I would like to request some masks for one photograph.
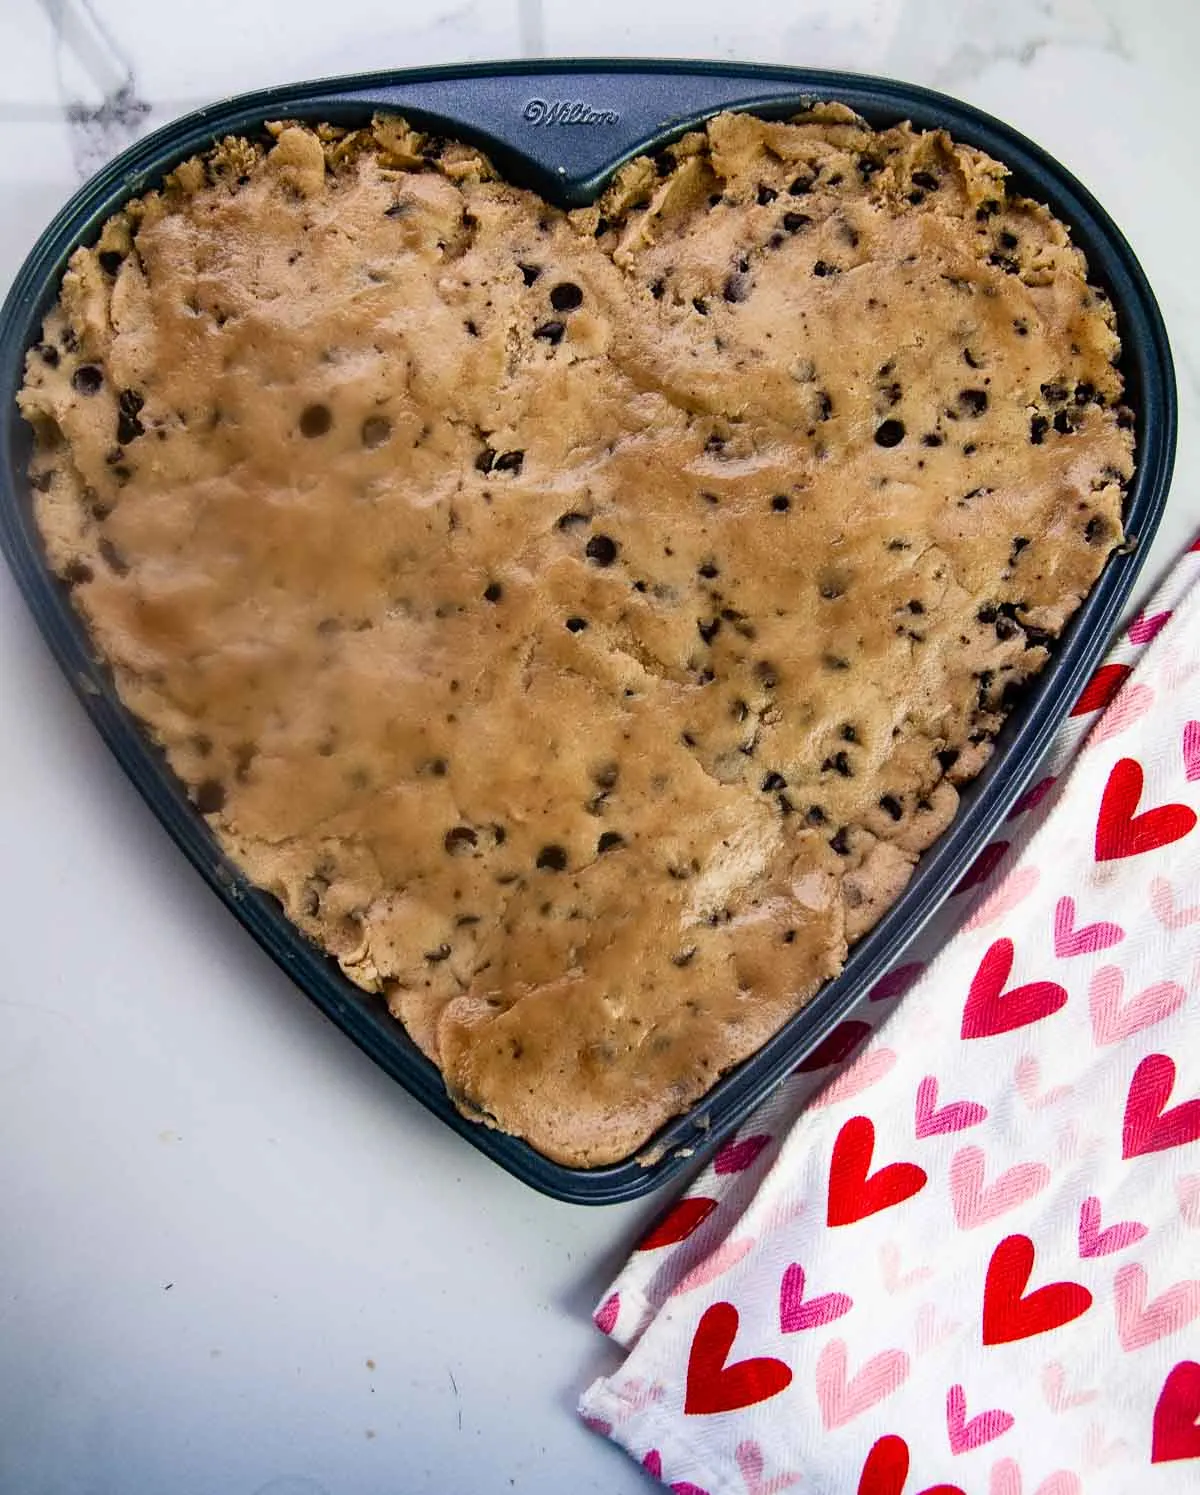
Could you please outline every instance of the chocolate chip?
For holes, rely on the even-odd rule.
[[[1043,383],[1040,387],[1042,396],[1050,403],[1057,404],[1064,402],[1067,398],[1068,392],[1066,387],[1060,383]]]
[[[60,356],[57,348],[50,344],[43,343],[38,345],[35,350],[42,360],[50,367],[58,366]]]
[[[304,437],[312,439],[320,437],[328,433],[332,426],[332,413],[327,405],[316,403],[308,406],[302,411],[299,422],[299,430]]]
[[[906,605],[908,611],[915,615],[922,615],[925,611],[924,604],[918,599],[910,599]]]
[[[929,191],[937,190],[940,184],[938,178],[931,173],[923,170],[914,171],[911,179],[914,185]]]
[[[708,306],[705,299],[698,297],[692,299],[692,304],[697,313],[703,316],[707,316],[708,312]]]
[[[517,268],[520,270],[526,287],[532,286],[539,277],[542,272],[540,267],[526,263],[518,262]]]
[[[360,429],[360,439],[363,446],[368,449],[374,449],[384,444],[390,437],[392,430],[392,422],[384,415],[371,415],[364,420]],[[489,454],[490,461],[490,449],[485,449]],[[476,466],[480,465],[477,457]]]
[[[425,961],[432,964],[442,962],[449,958],[451,951],[451,946],[444,942],[432,950],[424,952],[424,957]]]
[[[666,284],[664,279],[658,278],[650,284],[649,289],[651,296],[656,300],[661,300],[665,292]]]
[[[879,799],[879,807],[895,821],[899,821],[903,815],[903,807],[900,801],[895,795],[886,794]]]
[[[482,594],[485,601],[494,604],[499,602],[503,595],[503,589],[501,584],[497,582],[490,582]]]
[[[94,574],[91,568],[84,562],[76,559],[71,561],[64,569],[62,575],[64,581],[68,586],[72,587],[90,582]]]
[[[929,432],[924,434],[921,438],[922,445],[932,448],[940,447],[943,443],[943,438],[935,432]]]
[[[790,498],[786,495],[775,495],[771,500],[771,507],[774,512],[786,512],[790,509],[791,503]]]
[[[609,762],[601,765],[592,771],[592,781],[602,790],[609,791],[613,789],[618,782],[619,774],[619,765],[615,762]]]
[[[194,801],[197,809],[203,814],[217,814],[224,806],[226,797],[223,785],[217,779],[206,779],[199,784],[195,792]]]
[[[77,368],[72,377],[72,385],[78,393],[89,396],[96,394],[101,388],[103,381],[103,375],[100,368],[94,365],[84,364]]]
[[[976,418],[982,415],[988,408],[988,395],[985,390],[977,388],[968,388],[959,391],[958,398],[958,404],[961,412],[969,417]]]
[[[843,750],[839,751],[822,762],[822,772],[834,771],[841,777],[850,778],[855,775],[847,753]]]
[[[784,214],[781,221],[783,229],[788,233],[793,234],[801,231],[811,225],[813,220],[809,215],[790,211]]]
[[[1030,428],[1030,443],[1037,445],[1043,444],[1046,432],[1049,428],[1050,423],[1047,417],[1036,413],[1031,419]]]
[[[776,668],[770,663],[766,661],[759,661],[755,666],[755,674],[766,691],[776,689],[778,683],[778,674]]]
[[[719,632],[721,627],[721,618],[713,618],[707,621],[697,620],[697,629],[700,636],[706,644],[710,644]]]
[[[765,206],[776,200],[778,196],[777,190],[763,183],[759,183],[757,190],[757,201],[760,206]]]
[[[831,264],[823,260],[817,260],[813,267],[813,275],[820,277],[825,277],[834,276],[840,273],[840,267]]]
[[[725,281],[722,292],[723,298],[726,302],[733,303],[744,302],[748,297],[750,290],[750,282],[748,277],[741,273],[729,275]]]
[[[102,537],[97,544],[97,550],[108,566],[119,576],[126,576],[130,569],[129,564],[124,556],[108,537]]]
[[[715,563],[711,562],[704,562],[698,569],[698,575],[706,579],[713,579],[720,575],[719,569]]]
[[[805,818],[810,825],[818,825],[827,823],[827,817],[825,812],[821,806],[816,804],[811,804],[807,809]]]
[[[1084,527],[1084,539],[1089,544],[1095,544],[1107,534],[1107,525],[1105,520],[1098,516],[1092,516]]]
[[[1071,416],[1067,410],[1059,409],[1053,419],[1053,426],[1058,434],[1072,434],[1076,428]]]
[[[443,841],[444,850],[450,855],[455,856],[466,855],[476,847],[478,839],[477,832],[468,825],[457,825],[446,832]]]
[[[587,629],[589,625],[586,619],[578,616],[571,616],[566,621],[565,627],[572,633],[578,633]]]
[[[123,260],[123,256],[121,252],[114,250],[105,250],[99,252],[97,256],[98,261],[103,271],[111,276],[115,276]]]
[[[525,454],[523,450],[513,450],[500,453],[495,458],[492,465],[493,471],[517,474],[521,472]]]
[[[549,295],[550,303],[554,310],[562,312],[569,312],[579,307],[583,301],[583,293],[580,287],[572,282],[561,282],[552,288]]]
[[[118,403],[117,441],[123,445],[128,444],[144,434],[144,427],[138,416],[144,405],[144,397],[134,390],[127,389],[120,392]]]
[[[988,263],[1004,270],[1006,274],[1017,275],[1020,271],[1020,267],[1017,261],[1008,256],[993,251],[988,257]]]
[[[989,199],[980,205],[976,212],[976,217],[977,221],[983,222],[1000,211],[1000,203],[993,199]]]
[[[998,236],[998,241],[1002,248],[1009,250],[1017,249],[1019,242],[1018,236],[1013,233],[1009,230],[1002,230]]]
[[[625,840],[622,835],[614,831],[606,831],[600,837],[597,843],[597,854],[602,855],[612,850],[617,849],[625,844]]]
[[[886,448],[893,448],[900,444],[905,436],[905,425],[896,418],[889,418],[878,426],[874,434],[874,441],[880,446]]]
[[[760,787],[763,792],[775,792],[787,788],[787,782],[786,778],[776,771],[770,771],[763,779]]]
[[[474,465],[477,470],[483,473],[490,472],[496,456],[495,450],[486,444],[476,458]]]
[[[842,740],[851,743],[858,743],[859,739],[856,728],[851,723],[845,723],[841,726],[839,734]]]
[[[835,672],[847,671],[851,668],[849,661],[844,657],[827,652],[822,655],[822,663],[825,668]]]
[[[789,195],[800,196],[809,194],[816,179],[815,175],[807,178],[798,177],[792,181],[788,188]]]
[[[829,841],[830,847],[838,854],[844,856],[848,855],[850,850],[847,831],[844,826]]]
[[[901,400],[903,396],[902,386],[897,382],[893,382],[880,388],[880,395],[882,403],[889,408],[894,408]]]
[[[613,564],[617,557],[618,551],[618,544],[608,536],[603,534],[596,534],[589,538],[585,548],[585,553],[588,559],[598,566],[607,567]]]
[[[1086,380],[1077,384],[1074,391],[1074,400],[1076,405],[1082,406],[1094,401],[1099,404],[1103,404],[1103,396],[1098,395],[1094,385]]]
[[[558,320],[550,320],[543,323],[534,329],[533,337],[547,342],[552,346],[557,346],[561,341],[565,333],[565,324]]]

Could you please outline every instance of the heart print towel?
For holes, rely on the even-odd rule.
[[[1200,1488],[1200,604],[1200,540],[1091,679],[1041,773],[951,897],[940,923],[867,1000],[727,1143],[643,1242],[596,1312],[597,1325],[630,1351],[619,1370],[584,1393],[580,1414],[680,1495],[1042,1495],[1174,1495]],[[835,1064],[854,1060],[819,1091]]]

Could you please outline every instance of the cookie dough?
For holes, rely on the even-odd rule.
[[[725,113],[659,154],[627,164],[595,207],[568,214],[503,181],[479,152],[382,117],[362,131],[274,123],[261,140],[228,139],[125,208],[71,261],[19,400],[38,437],[31,472],[45,545],[119,685],[228,852],[365,991],[379,994],[442,1073],[459,1107],[564,1163],[588,1167],[627,1157],[800,1009],[901,891],[919,854],[945,827],[1008,711],[1118,544],[1134,445],[1112,310],[1060,221],[1008,188],[1004,166],[938,132],[875,130],[833,104],[783,124]]]

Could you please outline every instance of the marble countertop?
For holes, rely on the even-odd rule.
[[[613,1358],[587,1315],[655,1204],[588,1210],[550,1202],[511,1180],[427,1115],[328,1025],[204,890],[129,786],[61,681],[6,571],[0,567],[0,943],[0,1489],[30,1495],[343,1495],[535,1492],[610,1495],[649,1489],[638,1469],[575,1421],[575,1394]],[[1194,191],[1192,65],[1200,50],[1200,8],[1191,0],[963,0],[689,1],[455,0],[384,7],[375,0],[215,0],[187,9],[153,0],[4,0],[0,27],[0,291],[52,214],[84,178],[140,134],[199,104],[255,86],[358,70],[516,56],[673,55],[823,66],[892,75],[948,91],[1004,118],[1064,160],[1120,222],[1154,285],[1173,339],[1182,426],[1173,497],[1143,580],[1143,592],[1200,524],[1200,211]]]

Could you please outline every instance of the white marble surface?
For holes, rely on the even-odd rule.
[[[642,1473],[574,1421],[574,1394],[610,1357],[587,1312],[652,1205],[591,1211],[550,1203],[510,1180],[410,1102],[317,1014],[203,889],[124,780],[59,679],[7,575],[0,567],[0,1406],[0,1490],[18,1495],[341,1495],[539,1492],[616,1495],[648,1488]],[[79,180],[143,130],[222,93],[340,71],[519,55],[703,55],[875,71],[943,88],[1002,116],[1056,153],[1091,186],[1125,229],[1156,288],[1175,343],[1183,418],[1175,491],[1145,585],[1200,523],[1200,210],[1194,188],[1192,77],[1200,46],[1200,8],[1191,0],[793,0],[786,8],[760,0],[604,0],[469,0],[384,6],[369,0],[212,0],[188,9],[159,0],[2,0],[0,29],[0,287]]]

